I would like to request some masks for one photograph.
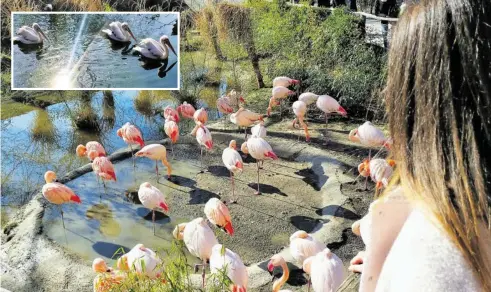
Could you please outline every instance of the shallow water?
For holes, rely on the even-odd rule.
[[[14,88],[58,88],[62,89],[75,88],[178,88],[178,57],[170,51],[168,61],[164,63],[158,63],[146,61],[130,52],[124,53],[135,44],[134,40],[127,46],[110,41],[101,31],[112,21],[128,22],[130,28],[137,39],[151,38],[158,40],[163,35],[169,36],[170,42],[179,55],[178,36],[171,33],[178,17],[174,14],[27,14],[14,16],[14,30],[24,25],[31,26],[34,22],[38,23],[49,39],[43,46],[27,46],[20,44],[13,44],[13,66]]]

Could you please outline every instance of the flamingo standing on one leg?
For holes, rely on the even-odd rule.
[[[127,122],[127,123],[123,125],[120,129],[117,130],[117,135],[122,138],[123,138],[124,142],[129,145],[131,150],[133,161],[134,166],[135,166],[135,162],[133,152],[132,145],[136,144],[140,146],[142,149],[144,146],[144,141],[141,133],[139,129],[135,126]]]
[[[251,128],[251,135],[254,136],[262,138],[265,138],[267,134],[267,130],[265,126],[264,125],[264,121],[262,120],[260,120],[260,122]]]
[[[242,292],[246,292],[248,283],[248,275],[246,267],[238,254],[235,253],[229,249],[224,247],[220,244],[216,244],[212,249],[212,253],[210,259],[210,269],[212,274],[217,274],[222,273],[223,269],[226,269],[226,273],[228,277],[233,283],[232,287],[232,291]]]
[[[272,92],[272,97],[271,97],[269,105],[267,109],[267,114],[269,117],[273,106],[277,105],[279,102],[280,106],[280,118],[282,114],[282,107],[281,100],[285,99],[289,96],[295,94],[295,92],[290,90],[287,88],[283,86],[275,86],[277,87],[273,87]]]
[[[245,139],[247,139],[247,127],[251,126],[253,124],[258,121],[262,121],[263,119],[263,115],[250,111],[242,107],[238,109],[238,111],[230,115],[230,121],[239,127],[244,127],[245,129]]]
[[[198,109],[200,110],[196,110],[193,116],[194,120],[196,124],[200,123],[203,125],[205,125],[208,120],[208,116],[207,111],[203,108]]]
[[[96,156],[98,155],[96,151],[90,151],[88,155],[89,155],[89,157],[92,161],[92,168],[95,174],[102,179],[103,185],[105,190],[105,185],[104,181],[107,180],[112,180],[117,181],[113,164],[112,163],[107,157],[103,156]]]
[[[157,182],[158,180],[158,160],[161,160],[163,164],[167,167],[167,178],[170,179],[172,171],[172,168],[166,157],[166,151],[167,153],[165,146],[158,144],[149,144],[151,145],[147,145],[135,154],[138,157],[146,157],[155,160],[155,168],[157,176]]]
[[[233,113],[234,109],[233,108],[230,104],[230,101],[228,97],[224,96],[219,98],[218,98],[216,102],[217,108],[219,112],[225,114],[229,114]]]
[[[200,166],[202,169],[203,165],[203,150],[202,146],[204,146],[207,150],[211,150],[213,146],[213,143],[211,133],[201,122],[198,122],[192,132],[192,135],[195,135],[198,142],[200,146]]]
[[[192,105],[187,103],[188,102],[183,102],[182,104],[177,107],[177,111],[185,118],[189,119],[193,119],[194,113],[195,113],[195,109]]]
[[[279,86],[288,87],[294,85],[300,84],[300,80],[298,80],[283,76],[281,76],[273,79],[273,87]]]
[[[163,272],[161,266],[162,261],[153,250],[147,248],[142,244],[138,244],[129,251],[129,252],[123,255],[118,259],[117,264],[118,269],[122,271],[133,271],[140,275],[144,275],[152,279],[161,278]]]
[[[173,234],[176,239],[182,239],[190,253],[202,260],[202,286],[204,289],[205,283],[205,279],[206,263],[209,259],[211,263],[212,247],[218,244],[218,242],[212,229],[210,228],[205,219],[199,217],[187,223],[180,224],[174,229]]]
[[[383,186],[387,187],[390,178],[393,172],[393,168],[395,165],[395,161],[390,159],[388,160],[382,159],[376,158],[378,159],[372,159],[370,160],[366,159],[358,166],[358,170],[361,176],[368,178],[369,175],[376,184],[376,191],[375,196],[377,197],[379,191]]]
[[[168,119],[175,121],[177,124],[179,121],[180,120],[178,111],[171,107],[172,106],[168,106],[164,108],[164,119],[166,120],[170,120]]]
[[[310,275],[310,281],[315,292],[336,292],[344,280],[344,268],[343,263],[340,258],[333,253],[327,248],[313,256],[306,259],[303,264],[303,270]]]
[[[211,198],[205,205],[204,212],[208,220],[214,225],[224,229],[226,233],[228,233],[231,237],[234,233],[234,227],[233,229],[230,213],[228,208],[223,202],[216,198]]]
[[[94,292],[106,292],[110,291],[118,286],[126,277],[125,273],[107,266],[105,260],[101,258],[96,258],[93,262],[92,267],[93,271],[98,273],[93,282]]]
[[[161,191],[147,182],[143,182],[139,187],[138,196],[143,206],[151,210],[152,210],[152,214],[153,230],[155,236],[155,209],[160,208],[167,212],[169,211],[169,207],[165,201],[165,198]]]
[[[258,137],[253,136],[246,141],[242,144],[241,149],[245,154],[249,154],[256,159],[257,169],[257,190],[254,194],[258,195],[260,194],[259,175],[260,168],[259,165],[259,161],[270,160],[274,160],[279,159],[273,151],[271,146],[263,139]]]
[[[46,184],[42,187],[42,193],[45,199],[49,201],[50,203],[54,204],[59,205],[62,222],[63,228],[65,229],[62,206],[61,205],[65,203],[81,203],[80,197],[75,194],[70,188],[58,182],[54,182],[56,179],[56,173],[52,171],[47,171],[44,176]]]
[[[272,291],[275,292],[291,292],[291,290],[280,290],[283,285],[285,284],[289,277],[289,270],[285,260],[284,259],[281,255],[277,254],[272,256],[269,262],[267,267],[269,272],[272,273],[275,267],[280,266],[282,269],[282,276],[277,280],[273,283],[273,286]]]
[[[81,144],[77,146],[76,151],[77,156],[82,157],[86,156],[88,159],[88,153],[91,151],[95,151],[97,152],[97,156],[106,156],[106,152],[104,148],[99,142],[95,141],[88,141],[85,146]]]
[[[171,118],[169,118],[165,120],[164,129],[165,132],[168,137],[170,138],[171,142],[171,148],[173,159],[174,157],[174,155],[173,144],[176,143],[179,137],[179,128],[177,122]]]
[[[295,101],[292,106],[293,111],[296,117],[293,121],[293,127],[295,127],[297,122],[298,121],[300,125],[304,128],[306,142],[310,141],[310,137],[307,124],[304,122],[304,118],[307,110],[307,106],[304,102],[299,100],[300,101]]]
[[[238,200],[235,196],[235,188],[234,177],[237,173],[241,173],[243,170],[243,163],[242,158],[235,148],[237,148],[235,140],[231,140],[228,147],[223,150],[222,156],[222,160],[227,169],[229,170],[231,179],[232,187],[232,198],[231,203],[234,203]]]
[[[327,129],[328,115],[332,113],[337,113],[343,116],[347,116],[347,113],[345,109],[341,106],[340,105],[337,100],[328,95],[323,95],[319,96],[316,102],[317,107],[325,113],[326,131],[326,144],[327,142]]]
[[[306,258],[316,255],[319,252],[326,248],[326,245],[316,240],[309,234],[303,230],[299,230],[290,236],[290,250],[293,257],[301,266]]]

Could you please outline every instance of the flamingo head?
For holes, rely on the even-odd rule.
[[[291,84],[294,85],[300,84],[300,80],[298,80],[292,79]]]
[[[134,35],[133,34],[129,26],[125,21],[124,23],[122,23],[121,27],[130,34],[130,36],[136,41],[134,42],[138,42]]]
[[[236,147],[236,141],[235,140],[231,140],[229,144],[229,148],[234,149],[235,151]]]
[[[290,90],[288,92],[288,96],[294,95],[296,93],[294,91]]]
[[[309,234],[306,232],[302,230],[300,230],[296,232],[291,235],[290,240],[291,241],[298,238],[305,239],[309,237]]]
[[[187,224],[188,223],[183,223],[179,224],[174,228],[173,233],[172,233],[174,238],[178,240],[183,240],[183,233],[185,228]]]
[[[247,146],[247,142],[243,142],[245,143],[242,143],[241,147],[241,151],[245,154],[249,154],[248,148]]]
[[[87,148],[83,145],[78,145],[76,149],[76,154],[80,157],[82,157],[86,155],[87,153]]]
[[[141,188],[151,188],[152,186],[149,182],[145,182],[141,184],[140,187]]]
[[[160,43],[161,42],[163,46],[166,46],[170,48],[173,53],[177,56],[177,54],[170,41],[167,35],[163,35],[160,39]]]
[[[349,134],[348,139],[353,142],[360,142],[360,140],[358,136],[357,135],[358,129],[355,129],[351,130]]]
[[[286,263],[284,259],[281,255],[277,254],[272,256],[268,264],[268,271],[273,273],[274,267],[279,266],[280,266]]]
[[[346,117],[347,115],[347,111],[341,106],[340,105],[337,111],[340,115]]]
[[[92,266],[93,271],[98,273],[111,272],[113,268],[109,268],[106,263],[104,259],[100,258],[95,258],[97,259],[94,259]]]
[[[126,253],[125,255],[122,255],[117,261],[117,268],[122,271],[126,271],[129,270],[129,266],[128,261]]]
[[[123,136],[123,129],[121,128],[117,130],[117,134],[121,139]]]
[[[241,96],[240,95],[239,100],[241,103],[245,103],[245,99]]]
[[[390,150],[393,142],[392,138],[388,138],[384,143],[383,146],[388,150]]]
[[[46,183],[50,183],[56,180],[56,173],[53,171],[47,171],[44,176],[44,178],[46,182]]]
[[[92,161],[99,156],[97,152],[93,150],[91,150],[90,152],[89,150],[88,156],[91,161]]]
[[[367,159],[366,158],[363,162],[358,165],[358,171],[360,174],[360,175],[364,177],[368,177],[370,175],[369,160]]]
[[[388,159],[387,162],[391,167],[394,167],[396,164],[397,163],[393,160],[392,159]]]

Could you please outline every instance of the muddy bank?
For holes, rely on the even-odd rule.
[[[299,291],[306,282],[304,275],[291,258],[287,247],[289,235],[300,228],[312,233],[321,240],[339,256],[345,264],[363,247],[360,239],[353,236],[350,230],[351,224],[365,213],[374,191],[363,192],[359,190],[362,183],[353,182],[356,177],[354,167],[366,150],[346,141],[344,133],[330,136],[333,150],[319,143],[308,144],[288,136],[288,131],[281,131],[287,136],[280,136],[281,132],[273,129],[268,140],[279,157],[280,161],[265,163],[261,178],[262,196],[253,196],[256,178],[255,163],[251,160],[245,160],[245,171],[238,179],[237,190],[239,194],[239,203],[230,206],[236,231],[234,238],[217,234],[219,240],[238,253],[249,266],[250,291],[271,291],[271,277],[266,270],[266,262],[273,253],[281,252],[290,264],[292,275],[286,288]],[[56,242],[46,232],[51,226],[46,226],[46,216],[56,211],[39,194],[14,217],[2,234],[2,287],[14,291],[72,291],[76,288],[81,291],[90,291],[94,274],[90,270],[91,258],[78,256],[60,241]],[[239,144],[243,141],[243,133],[234,133],[233,126],[224,134],[218,125],[210,125],[215,143],[214,150],[205,156],[206,171],[202,173],[192,169],[185,173],[180,171],[169,181],[160,178],[158,187],[168,191],[168,198],[172,211],[169,216],[187,219],[203,216],[202,208],[209,197],[216,196],[226,201],[231,197],[227,170],[221,166],[221,153],[231,139],[236,139]],[[198,164],[199,151],[193,137],[182,137],[179,144],[175,146],[177,165],[188,158]],[[77,180],[93,178],[90,165],[86,165],[61,177],[62,183],[77,185]],[[131,164],[131,152],[126,148],[111,154],[110,159],[115,163],[116,171],[126,171]],[[137,160],[137,169],[143,173],[141,179],[155,179],[151,161]],[[171,219],[170,223],[159,223],[162,235],[175,224]],[[144,220],[139,229],[151,231],[151,223]],[[106,200],[110,205],[117,199]],[[156,142],[166,144],[166,139]],[[272,128],[283,126],[276,124]]]

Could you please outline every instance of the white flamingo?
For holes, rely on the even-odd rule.
[[[24,44],[42,44],[44,39],[48,40],[48,39],[40,27],[37,23],[33,23],[32,27],[24,26],[18,29],[16,34],[17,34],[13,39],[13,41],[18,41]]]
[[[299,101],[303,101],[306,105],[310,105],[316,102],[319,96],[319,95],[310,92],[306,92],[301,94],[300,95],[298,99]]]
[[[234,177],[237,173],[241,173],[243,170],[243,162],[242,158],[236,149],[236,140],[231,140],[228,147],[223,150],[222,156],[222,160],[225,166],[230,172],[231,181],[232,187],[232,195],[233,199],[230,201],[233,203],[237,201],[237,199],[235,196],[235,190]]]
[[[316,102],[317,107],[325,113],[326,133],[326,140],[327,138],[327,130],[328,116],[332,113],[337,113],[343,116],[347,116],[347,113],[345,109],[341,106],[340,105],[337,100],[328,95],[323,95],[319,96]]]
[[[169,47],[176,56],[178,56],[172,45],[169,39],[166,35],[162,35],[159,42],[153,39],[149,38],[144,39],[133,49],[138,52],[142,55],[147,58],[157,60],[163,60],[168,59],[169,53]]]
[[[273,79],[273,87],[279,86],[288,87],[292,85],[300,84],[300,81],[287,77],[284,76],[280,76]]]
[[[261,120],[260,122],[251,128],[251,132],[252,136],[260,137],[261,138],[265,138],[267,134],[267,130],[264,125],[264,121]]]
[[[233,283],[233,291],[242,292],[246,292],[248,283],[248,275],[246,267],[241,259],[239,255],[227,248],[223,248],[222,244],[216,244],[212,249],[212,253],[210,259],[210,269],[212,274],[216,274],[221,273],[222,269],[226,269],[226,273],[229,278]]]
[[[122,22],[117,21],[115,22],[111,22],[109,25],[109,29],[103,29],[102,32],[109,38],[114,41],[125,43],[130,42],[132,37],[137,43],[137,41],[131,30],[126,22],[120,23]]]
[[[313,256],[306,259],[303,264],[303,270],[310,275],[312,286],[315,292],[336,292],[344,280],[344,268],[343,263],[340,258],[333,253],[327,248]]]
[[[234,229],[232,224],[230,212],[227,206],[221,201],[217,198],[210,198],[206,204],[205,203],[204,212],[208,220],[214,225],[224,229],[226,233],[228,233],[231,237],[234,233]]]
[[[247,139],[247,127],[248,127],[255,123],[255,122],[263,120],[263,115],[253,112],[242,107],[240,107],[236,112],[230,115],[230,121],[239,127],[244,127],[245,129],[245,139]]]
[[[162,192],[157,188],[153,186],[148,182],[145,182],[140,185],[138,192],[138,196],[143,206],[151,210],[152,210],[152,214],[153,230],[155,236],[155,209],[160,208],[167,212],[170,209],[165,201],[165,198]]]
[[[145,275],[152,279],[160,278],[162,274],[161,260],[152,249],[147,248],[142,244],[138,244],[129,251],[129,252],[123,255],[118,259],[117,264],[118,269],[122,271],[127,271],[132,270],[139,274]]]
[[[254,158],[256,159],[257,169],[257,190],[254,194],[258,195],[260,194],[259,177],[259,173],[260,169],[259,165],[259,161],[270,160],[274,160],[279,159],[273,151],[271,146],[263,138],[253,136],[243,143],[241,147],[242,152],[246,154],[250,154]]]

